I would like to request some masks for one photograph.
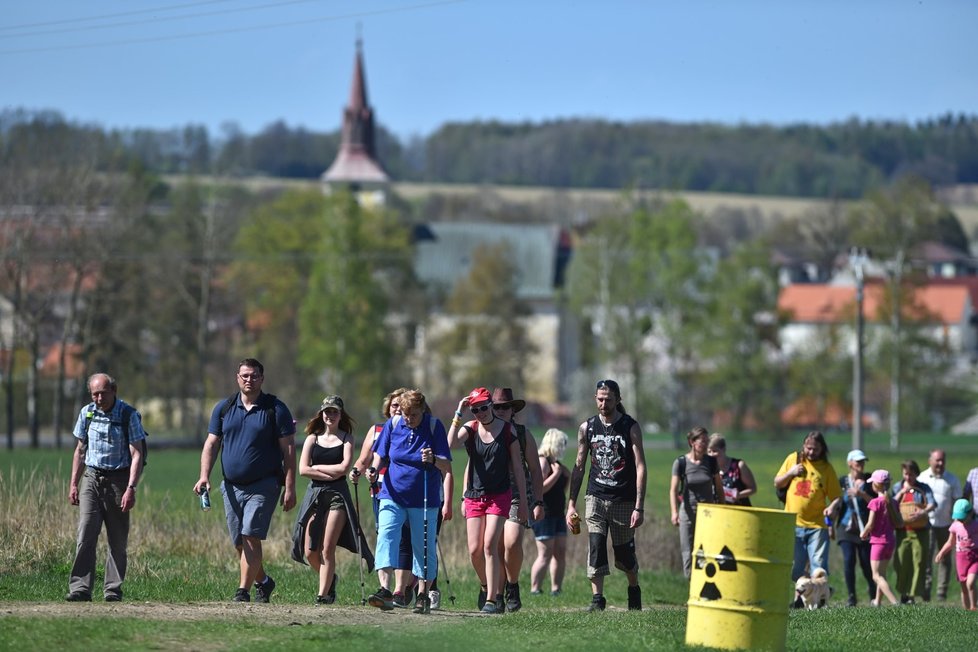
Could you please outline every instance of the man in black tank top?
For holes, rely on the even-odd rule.
[[[597,382],[595,397],[598,413],[579,426],[577,458],[571,473],[570,490],[566,519],[571,529],[579,519],[577,503],[588,455],[592,459],[586,494],[586,522],[589,535],[588,576],[592,585],[592,601],[588,611],[605,610],[606,602],[603,592],[604,577],[610,574],[606,540],[610,531],[616,567],[626,573],[628,581],[628,610],[641,610],[641,591],[638,581],[638,561],[635,553],[634,530],[644,522],[644,504],[646,489],[646,470],[641,428],[635,420],[625,413],[618,384],[611,379]]]

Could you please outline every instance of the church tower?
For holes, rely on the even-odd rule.
[[[340,147],[336,158],[321,177],[324,192],[328,193],[341,188],[349,188],[362,203],[376,204],[384,202],[386,188],[390,180],[376,156],[373,111],[368,102],[361,39],[357,38],[353,76],[348,104],[343,111],[343,122]]]

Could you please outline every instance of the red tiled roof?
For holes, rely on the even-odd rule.
[[[797,322],[832,323],[850,319],[855,312],[856,288],[849,286],[834,286],[822,284],[793,284],[782,289],[778,302],[779,311],[789,312],[791,320]],[[931,320],[946,324],[957,324],[968,318],[972,307],[970,289],[963,285],[930,284],[914,289],[913,302],[903,308],[909,317],[926,318],[931,315]],[[882,284],[866,284],[864,295],[864,314],[869,321],[877,319],[885,298],[885,289]]]

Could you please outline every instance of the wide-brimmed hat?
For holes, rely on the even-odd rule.
[[[493,401],[488,390],[483,387],[479,387],[472,390],[468,396],[468,401],[470,406],[483,403],[489,403]]]
[[[521,399],[515,399],[511,388],[506,387],[502,388],[496,387],[493,392],[491,399],[494,405],[507,404],[511,405],[514,413],[520,412],[526,406],[526,401]]]
[[[344,409],[344,403],[342,398],[336,395],[329,395],[324,398],[320,408],[320,412],[328,408],[336,408],[342,410]]]
[[[962,497],[954,503],[952,511],[952,519],[961,520],[967,517],[968,513],[972,511],[973,507],[971,501]]]

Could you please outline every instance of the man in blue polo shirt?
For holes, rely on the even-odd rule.
[[[96,546],[103,522],[106,529],[109,552],[105,566],[104,599],[108,602],[122,601],[122,585],[127,569],[127,548],[130,520],[129,513],[136,503],[136,490],[143,466],[142,443],[145,437],[139,413],[117,397],[116,380],[104,373],[96,373],[89,378],[88,387],[93,401],[80,410],[73,433],[77,441],[73,456],[68,502],[80,508],[76,553],[70,576],[67,600],[73,602],[90,602],[96,566]]]
[[[256,602],[268,603],[276,582],[263,571],[262,542],[267,536],[276,501],[287,511],[295,507],[295,423],[288,407],[274,396],[262,392],[263,366],[257,359],[249,358],[239,363],[237,377],[239,393],[218,403],[213,409],[201,457],[200,477],[193,490],[199,495],[204,488],[210,489],[209,477],[220,450],[223,476],[221,487],[229,535],[238,553],[240,562],[240,583],[233,600],[237,602],[251,601],[250,588],[254,583]]]

